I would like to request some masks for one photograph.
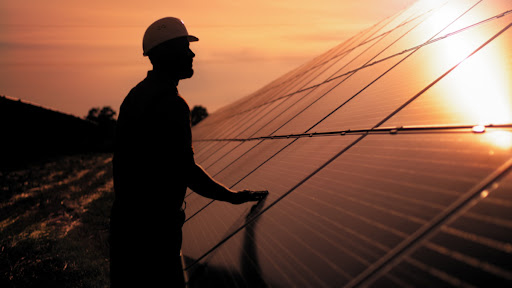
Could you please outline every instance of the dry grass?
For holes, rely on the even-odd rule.
[[[0,287],[108,287],[108,231],[110,208],[114,197],[110,154],[90,154],[64,157],[29,167],[26,169],[0,174]]]

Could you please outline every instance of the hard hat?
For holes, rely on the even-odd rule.
[[[196,37],[188,34],[188,32],[182,20],[172,17],[166,17],[156,21],[149,26],[146,31],[143,38],[143,55],[146,56],[150,50],[160,44],[169,40],[181,37],[187,37],[190,42],[198,41],[199,39]]]

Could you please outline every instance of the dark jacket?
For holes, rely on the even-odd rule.
[[[175,83],[164,75],[160,75],[154,71],[149,71],[147,77],[129,92],[121,106],[117,124],[113,165],[114,167],[115,208],[122,213],[133,213],[133,209],[146,213],[150,216],[158,216],[162,213],[170,216],[181,207],[186,191],[189,173],[187,173],[194,163],[191,139],[190,110],[186,102],[178,93]]]

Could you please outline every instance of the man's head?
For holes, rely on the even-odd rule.
[[[189,42],[198,41],[197,37],[188,34],[184,24],[179,18],[167,17],[156,21],[148,27],[144,35],[143,42],[143,55],[148,56],[153,66],[154,70],[159,70],[167,73],[177,78],[177,80],[189,78],[193,76],[192,62],[195,55],[190,49]]]

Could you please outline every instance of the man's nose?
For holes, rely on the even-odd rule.
[[[195,56],[195,53],[190,49],[188,49],[188,55],[192,58],[196,57]]]

